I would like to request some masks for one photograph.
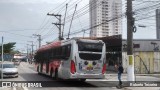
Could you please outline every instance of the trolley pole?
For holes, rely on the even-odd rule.
[[[73,19],[76,12],[77,7],[77,3],[75,7],[75,8],[71,21],[68,34],[68,38],[66,39],[69,39],[70,33],[71,28]]]
[[[127,17],[127,58],[128,56],[127,63],[127,80],[130,81],[135,81],[134,70],[134,63],[133,48],[133,24],[134,20],[133,19],[132,4],[132,0],[127,0],[127,13],[126,11]]]

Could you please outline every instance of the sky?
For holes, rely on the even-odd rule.
[[[82,9],[82,7],[86,6],[89,2],[89,0],[0,0],[0,37],[4,36],[4,43],[12,42],[16,42],[16,46],[15,49],[25,52],[27,48],[27,44],[29,44],[29,48],[31,48],[31,42],[29,41],[33,41],[34,46],[34,50],[38,48],[38,44],[37,37],[32,34],[37,34],[42,35],[42,45],[46,44],[46,42],[50,42],[56,40],[58,36],[58,28],[54,25],[51,23],[55,23],[58,21],[56,17],[51,16],[47,16],[47,13],[62,14],[62,20],[63,20],[65,13],[66,3],[68,3],[67,15],[65,16],[67,17],[66,22],[64,29],[65,35],[68,32],[71,20],[71,16],[72,16],[75,9],[75,5],[77,4],[78,5],[76,9],[76,11],[80,10],[79,11],[79,13],[83,13],[75,19],[72,23],[71,32],[72,32],[89,28],[89,13],[85,13],[86,12],[87,12],[88,7]],[[135,22],[137,26],[140,25],[145,25],[146,27],[147,28],[137,27],[137,31],[138,32],[134,33],[134,38],[145,39],[155,39],[156,37],[155,22],[155,17],[149,19],[152,19],[150,20],[145,20],[137,21]],[[127,38],[126,24],[126,20],[124,17],[123,22],[123,34],[122,32],[123,38]],[[135,9],[146,5],[142,5],[143,3],[138,0],[135,3],[134,7]],[[78,34],[75,34],[71,37],[76,37],[83,36],[83,32]],[[125,12],[125,3],[123,0],[122,4],[123,12]],[[85,32],[85,36],[89,36],[89,31]],[[141,18],[144,16],[137,15],[136,17]],[[82,11],[83,9],[84,13],[80,11]]]

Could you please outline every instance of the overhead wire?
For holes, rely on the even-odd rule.
[[[8,31],[3,31],[3,33],[13,34],[19,36],[30,38],[31,38],[31,36],[21,35],[23,34],[12,33]]]
[[[59,5],[53,9],[48,12],[50,13],[54,12],[53,11],[62,7],[64,7],[64,5],[62,5],[68,1],[69,0],[66,0]],[[71,1],[72,0],[70,0],[70,1]]]
[[[89,13],[89,4],[86,5],[80,9],[75,12],[75,16],[74,20],[78,18],[80,16],[82,16],[88,13]],[[70,16],[67,16],[67,18],[66,22],[70,22],[72,17],[72,15],[68,15]],[[96,8],[97,4],[100,5],[99,4],[101,3],[98,3],[94,6],[91,7],[92,11],[95,7]],[[93,4],[97,2],[96,0],[96,2],[92,2],[91,4]],[[86,11],[86,9],[87,9],[87,10]]]
[[[90,11],[88,10],[87,10],[82,13],[82,11],[80,12],[78,12],[78,9],[75,14],[75,18],[74,19],[78,18],[76,19],[78,19],[83,15],[84,15]],[[148,10],[146,8],[148,7],[144,7],[140,9],[135,9],[135,10],[137,14],[138,15],[140,15],[138,14],[144,10]],[[77,14],[77,15],[76,17],[76,13],[80,13],[82,14]],[[88,9],[89,6],[90,5],[86,6]],[[68,19],[68,23],[70,21],[69,18]],[[155,8],[154,5],[153,7]],[[140,3],[139,5],[141,5]],[[150,6],[149,8],[151,8]],[[66,16],[68,17],[70,16]],[[157,4],[156,3],[156,5],[157,5]],[[83,9],[82,8],[82,10],[83,10]]]
[[[48,19],[46,23],[43,23],[46,21],[47,15],[46,15],[42,23],[39,28],[41,30],[37,30],[37,31],[33,33],[36,34],[41,34],[44,30],[43,29],[49,22],[51,18],[51,17]],[[69,1],[67,0],[66,0],[63,2],[55,8],[49,11],[50,12],[51,12],[59,8],[61,9],[60,10],[62,9],[60,7],[62,6],[63,7],[62,5],[66,2]],[[70,1],[72,0],[69,0]]]

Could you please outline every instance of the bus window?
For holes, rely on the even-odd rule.
[[[97,54],[85,53],[79,53],[79,57],[82,59],[87,60],[99,60],[101,58],[101,54]]]
[[[98,52],[102,52],[102,48],[103,44],[99,43],[94,44],[96,43],[92,44],[94,43],[78,43],[78,50],[81,51],[85,51]]]
[[[62,49],[62,59],[65,59],[65,46],[63,46]]]
[[[49,52],[47,51],[45,51],[44,55],[44,59],[47,60],[48,58],[48,56]]]
[[[52,59],[52,50],[49,50],[49,59]]]
[[[61,57],[62,55],[62,47],[59,47],[58,50],[58,56]]]
[[[51,59],[55,58],[54,57],[54,49],[52,49],[51,52]]]
[[[44,52],[41,52],[41,60],[45,59],[44,58]]]
[[[66,48],[66,57],[69,57],[70,56],[71,46],[72,45],[67,45]]]
[[[78,43],[78,51],[85,51],[83,52],[79,52],[79,56],[81,59],[88,60],[100,60],[102,55],[102,50],[103,44],[101,43]],[[93,52],[95,53],[92,53]]]
[[[54,49],[54,55],[56,59],[57,56],[57,48]]]

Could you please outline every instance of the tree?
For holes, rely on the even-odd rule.
[[[21,52],[17,50],[14,50],[10,53],[13,54],[21,54]]]
[[[12,53],[14,49],[16,43],[14,42],[10,43],[8,43],[3,45],[4,54],[5,53]],[[2,46],[1,44],[0,49],[0,53],[2,52],[2,48],[1,50]]]

